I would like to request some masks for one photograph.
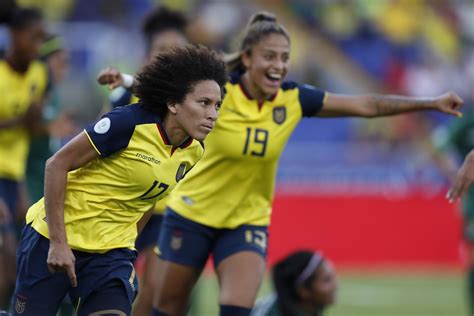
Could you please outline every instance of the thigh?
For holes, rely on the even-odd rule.
[[[231,305],[249,308],[253,307],[257,295],[265,272],[265,259],[255,252],[249,251],[241,251],[234,254],[221,261],[217,267],[217,273],[220,287],[219,302],[222,305]]]
[[[77,316],[127,316],[131,314],[131,303],[128,297],[127,290],[121,281],[114,279],[104,284],[86,297],[84,301],[80,303],[77,309]]]
[[[78,287],[70,289],[69,294],[74,306],[79,307],[94,293],[100,292],[103,288],[108,288],[111,283],[120,283],[125,292],[128,303],[131,306],[138,292],[138,282],[133,264],[136,257],[136,252],[129,249],[120,248],[112,250],[102,254],[73,251],[76,258],[76,272],[78,283]]]
[[[158,260],[156,267],[158,272],[157,285],[154,305],[161,311],[171,315],[185,315],[191,291],[197,280],[207,260],[214,241],[214,230],[187,219],[179,215],[168,209],[165,214],[161,228],[157,250]]]
[[[186,314],[188,308],[190,295],[193,288],[202,270],[195,267],[179,264],[164,260],[158,258],[157,267],[159,272],[154,303],[154,307],[167,315],[174,316],[181,316]]]
[[[183,217],[169,209],[167,209],[161,225],[157,251],[158,257],[166,261],[172,262],[181,265],[194,267],[199,270],[204,266],[208,258],[214,242],[215,230],[206,226],[200,224]]]
[[[69,279],[65,273],[59,273],[51,274],[48,269],[47,264],[47,256],[49,248],[49,241],[38,233],[28,225],[23,230],[22,237],[17,250],[17,275],[15,292],[13,304],[13,315],[55,315],[61,302],[67,293],[70,287]]]
[[[261,226],[244,225],[234,229],[229,229],[221,231],[215,245],[214,252],[214,262],[219,279],[220,289],[220,293],[219,300],[220,304],[247,307],[252,307],[261,284],[264,275],[267,244],[268,228]]]

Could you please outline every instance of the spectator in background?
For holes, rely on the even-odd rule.
[[[272,273],[274,287],[276,293],[259,300],[252,311],[251,316],[322,316],[325,309],[334,303],[336,298],[337,286],[336,274],[330,262],[318,252],[306,251],[303,250],[294,252],[277,262],[273,268]]]
[[[47,133],[47,126],[43,125],[39,118],[48,88],[48,73],[44,64],[36,60],[46,33],[46,28],[42,15],[38,10],[30,8],[19,8],[13,0],[0,1],[0,24],[6,24],[8,28],[10,37],[10,44],[5,53],[5,57],[0,60],[0,171],[0,197],[5,203],[10,213],[9,222],[4,224],[12,238],[7,239],[14,244],[7,247],[15,247],[15,230],[20,226],[15,224],[17,218],[24,218],[19,212],[18,203],[20,196],[20,187],[24,179],[30,138],[30,134],[40,134]],[[9,288],[13,286],[14,274],[2,275],[3,280],[0,284],[0,309],[5,309],[9,299]],[[14,257],[5,256],[0,263],[0,271],[6,266],[15,267]]]
[[[468,299],[471,315],[474,313],[474,189],[471,185],[474,179],[474,154],[473,150],[474,146],[474,109],[465,113],[465,118],[453,121],[449,126],[442,126],[435,130],[433,136],[435,148],[435,161],[447,178],[451,179],[455,176],[454,182],[451,188],[447,193],[447,197],[452,204],[457,198],[462,198],[463,233],[468,249],[468,271],[467,275],[468,293]],[[463,166],[457,171],[458,163],[460,157],[465,157]]]
[[[47,134],[34,137],[31,140],[26,172],[26,180],[29,202],[33,203],[39,200],[44,194],[44,174],[46,160],[52,156],[60,147],[62,139],[71,135],[78,130],[68,113],[61,113],[59,95],[57,86],[64,80],[68,66],[68,53],[64,50],[62,40],[57,35],[50,35],[43,44],[40,51],[40,58],[47,64],[51,79],[51,89],[45,104],[43,111],[43,121],[50,126],[51,135]]]

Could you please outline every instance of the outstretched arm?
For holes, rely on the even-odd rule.
[[[446,198],[452,203],[459,197],[460,197],[466,193],[474,181],[474,150],[471,151],[466,157],[463,164],[459,170],[456,176],[454,183],[448,192]]]
[[[98,156],[98,154],[94,149],[83,131],[49,159],[46,164],[45,175],[45,205],[50,244],[47,261],[48,267],[51,272],[66,271],[73,287],[77,286],[74,263],[75,259],[73,254],[68,244],[67,239],[64,221],[64,204],[67,182],[67,173],[86,164]]]
[[[101,70],[98,75],[97,78],[98,83],[102,85],[107,85],[110,90],[114,89],[122,85],[124,88],[132,88],[134,83],[134,79],[132,75],[122,73],[117,69],[112,67],[108,67]]]
[[[356,96],[336,94],[329,93],[320,112],[316,116],[325,117],[331,117],[354,116],[369,118],[394,115],[407,112],[430,110],[434,110],[457,116],[463,116],[459,110],[463,106],[463,101],[455,92],[449,92],[434,98],[421,98],[401,96],[372,94]]]

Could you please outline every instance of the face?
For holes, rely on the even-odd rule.
[[[170,49],[176,47],[180,47],[185,46],[188,42],[184,35],[180,32],[171,29],[169,30],[163,31],[154,35],[151,42],[150,47],[148,58],[149,62],[152,62],[153,58],[159,53]]]
[[[187,134],[193,138],[200,141],[204,140],[205,138],[213,128],[218,115],[218,110],[221,104],[221,90],[217,82],[210,80],[204,80],[195,84],[193,90],[187,94],[183,102],[181,103],[168,106],[170,112],[183,130]]]
[[[313,301],[317,302],[320,305],[327,306],[333,304],[336,299],[337,286],[338,288],[336,275],[333,267],[331,263],[325,260],[320,267],[316,271],[316,276],[312,284],[312,295]]]
[[[257,44],[252,48],[251,52],[242,54],[242,61],[246,69],[246,74],[248,75],[250,87],[249,88],[259,95],[253,97],[263,96],[267,98],[275,94],[278,90],[284,78],[287,74],[289,67],[289,63],[290,45],[286,37],[280,34],[272,33],[265,37]]]
[[[40,50],[46,35],[46,31],[45,26],[43,21],[35,21],[26,27],[22,29],[12,30],[12,37],[15,54],[23,63],[28,63],[32,61],[38,57]]]

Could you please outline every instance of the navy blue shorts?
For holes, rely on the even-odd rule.
[[[154,247],[157,243],[160,231],[161,224],[162,222],[163,216],[158,214],[153,214],[145,226],[142,231],[138,236],[136,242],[136,249],[140,252],[149,247]]]
[[[164,217],[158,243],[159,252],[158,250],[159,257],[165,260],[181,264],[195,267],[201,269],[205,264],[210,254],[213,254],[214,266],[217,267],[222,260],[236,253],[243,251],[252,251],[257,253],[266,258],[267,250],[268,226],[243,225],[233,229],[217,229],[203,225],[188,219],[167,208]]]
[[[23,230],[22,235],[17,251],[17,274],[15,294],[12,303],[13,315],[55,315],[64,297],[68,294],[79,315],[83,314],[84,309],[90,310],[92,304],[96,304],[96,310],[104,310],[117,309],[129,314],[138,289],[138,283],[133,265],[137,252],[129,249],[115,249],[103,254],[81,252],[73,250],[76,259],[75,268],[78,287],[72,288],[66,272],[50,273],[47,266],[47,256],[49,248],[49,240],[34,230],[30,225],[26,225]]]

